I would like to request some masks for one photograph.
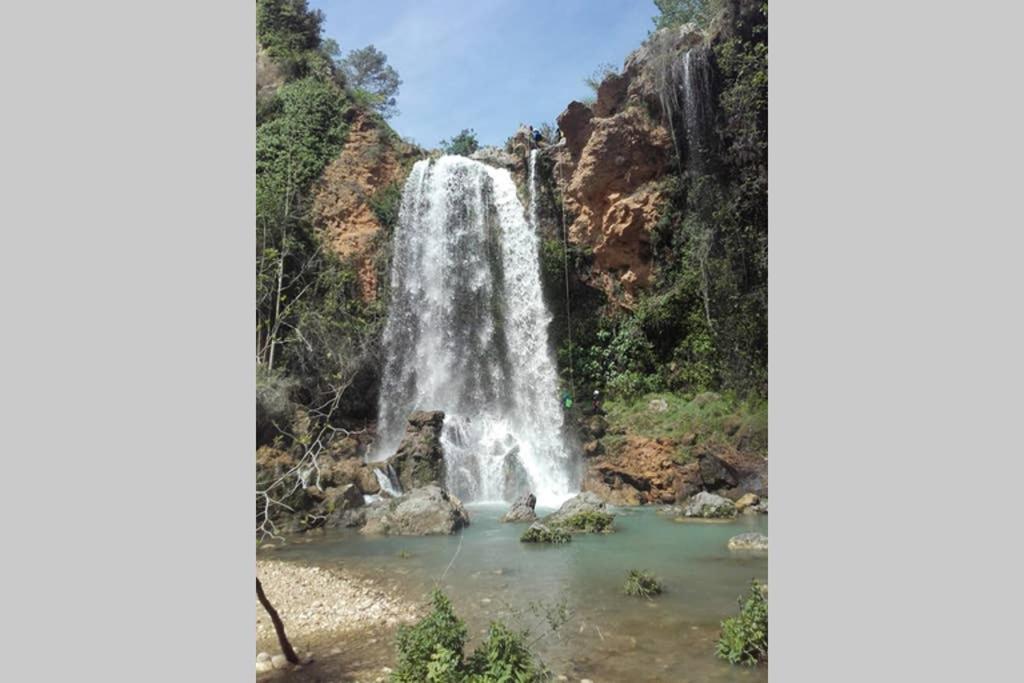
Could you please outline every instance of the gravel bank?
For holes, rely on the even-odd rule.
[[[266,595],[283,620],[290,639],[333,633],[382,627],[391,627],[414,620],[417,608],[384,591],[373,579],[357,577],[342,570],[331,570],[270,560],[257,560],[257,573]],[[271,620],[257,600],[257,639],[261,641],[276,638]]]

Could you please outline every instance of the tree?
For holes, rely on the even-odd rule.
[[[443,151],[448,154],[467,156],[471,154],[479,149],[479,143],[473,129],[463,129],[459,134],[455,136],[450,140],[441,140],[439,144]]]
[[[340,63],[348,84],[352,89],[367,96],[370,106],[376,110],[386,119],[397,114],[396,99],[401,80],[396,70],[387,63],[387,56],[372,45],[351,52]]]
[[[321,28],[324,17],[320,10],[309,10],[306,0],[257,0],[257,34],[260,44],[268,50],[272,57],[281,60],[295,59],[301,52],[318,49],[320,43]]]
[[[287,660],[293,664],[299,664],[300,660],[290,643],[286,635],[283,622],[276,610],[269,601],[265,595],[259,578],[257,578],[257,596],[261,604],[268,613],[271,618],[281,649]]]
[[[653,20],[657,29],[677,26],[688,23],[695,23],[701,28],[706,28],[715,12],[715,0],[653,0],[660,13]]]

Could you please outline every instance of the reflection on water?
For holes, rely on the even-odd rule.
[[[767,516],[741,516],[732,522],[676,522],[648,508],[620,510],[615,521],[617,533],[609,535],[578,535],[566,546],[538,546],[517,541],[525,526],[497,522],[505,506],[470,506],[472,523],[463,536],[366,538],[350,531],[340,531],[273,551],[274,558],[324,566],[338,565],[381,578],[409,598],[420,602],[437,585],[450,596],[458,614],[467,621],[472,636],[478,638],[492,618],[531,628],[538,635],[546,631],[543,620],[528,611],[530,602],[566,603],[572,619],[555,634],[541,638],[534,647],[552,671],[575,680],[586,677],[594,681],[766,681],[767,668],[743,669],[715,660],[713,650],[720,620],[737,612],[737,598],[746,592],[752,578],[767,579],[767,554],[730,552],[725,546],[730,536],[747,531],[767,532]],[[651,570],[663,581],[666,593],[651,601],[623,595],[625,575],[631,567]]]

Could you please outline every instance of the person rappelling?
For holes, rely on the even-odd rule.
[[[567,410],[572,408],[573,402],[571,395],[568,390],[564,390],[562,397],[562,402],[565,409]]]

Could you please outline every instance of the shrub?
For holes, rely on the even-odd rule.
[[[624,587],[624,592],[631,596],[648,598],[663,593],[663,587],[661,583],[651,572],[644,570],[633,569],[628,572]]]
[[[564,529],[566,528],[591,533],[611,531],[614,515],[607,513],[594,510],[585,510],[569,517],[559,523],[558,526]]]
[[[721,633],[716,645],[716,655],[730,663],[751,666],[768,659],[768,604],[762,584],[755,580],[752,583],[749,595],[745,603],[741,597],[738,602],[741,608],[739,616],[726,619],[721,624]]]
[[[447,154],[468,156],[479,149],[479,142],[473,129],[463,129],[459,134],[455,136],[450,140],[441,140],[439,144],[442,150]]]
[[[396,683],[421,683],[425,681],[445,681],[442,672],[460,670],[462,666],[462,653],[467,634],[466,626],[454,613],[450,600],[440,591],[435,590],[431,596],[432,612],[414,625],[400,627],[396,639],[398,655],[398,663],[391,680]],[[430,678],[430,664],[434,664],[434,678]]]
[[[571,534],[563,529],[556,527],[550,527],[539,524],[533,524],[521,536],[520,541],[526,543],[567,543],[571,541]]]
[[[438,590],[431,595],[432,612],[414,625],[400,627],[397,638],[399,662],[391,677],[392,683],[530,683],[544,679],[545,669],[538,663],[526,644],[527,631],[516,632],[499,622],[491,622],[486,640],[467,658],[463,653],[467,631],[465,624],[454,613],[447,597]]]

